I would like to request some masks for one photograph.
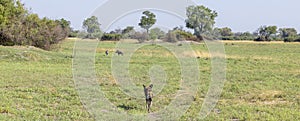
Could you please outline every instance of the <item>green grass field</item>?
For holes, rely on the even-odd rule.
[[[205,120],[272,120],[276,121],[281,120],[300,120],[300,43],[266,43],[244,42],[233,42],[224,42],[227,60],[226,76],[226,80],[222,94],[215,108],[208,116]],[[52,47],[52,51],[46,51],[30,47],[8,47],[0,46],[0,120],[93,120],[93,116],[89,114],[82,104],[75,88],[72,71],[72,64],[74,39],[69,39],[59,44]],[[167,76],[166,85],[159,94],[154,97],[153,102],[153,111],[158,111],[162,109],[170,103],[179,87],[180,82],[180,66],[175,56],[169,51],[161,46],[149,45],[138,49],[133,55],[131,59],[129,68],[130,76],[137,86],[141,86],[141,92],[143,91],[142,84],[150,84],[149,70],[154,65],[159,64],[165,71]],[[111,72],[111,61],[112,55],[108,56],[104,56],[105,49],[113,52],[116,42],[100,42],[96,51],[95,65],[97,78],[98,83],[105,95],[119,110],[128,112],[130,114],[142,114],[146,115],[145,103],[144,99],[129,97],[121,91]],[[189,109],[181,118],[181,120],[196,120],[209,86],[211,70],[211,63],[208,51],[204,44],[192,44],[192,47],[200,58],[197,60],[199,65],[201,85],[199,86],[195,100]]]

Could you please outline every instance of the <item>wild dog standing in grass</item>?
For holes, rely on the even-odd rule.
[[[153,84],[150,84],[149,87],[147,87],[144,85],[143,84],[144,90],[146,101],[146,107],[149,114],[150,112],[150,107],[152,103],[153,94],[152,91]]]
[[[108,50],[105,51],[106,56],[110,55],[109,54]]]
[[[123,52],[122,52],[118,50],[117,49],[115,53],[119,54],[117,55],[122,55],[123,57]]]

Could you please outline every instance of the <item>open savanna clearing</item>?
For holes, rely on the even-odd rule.
[[[228,42],[224,42],[226,54],[226,81],[220,98],[216,106],[205,120],[300,120],[300,44],[292,43],[270,43],[248,42]],[[94,117],[89,114],[82,104],[76,90],[73,78],[72,69],[73,50],[75,39],[68,39],[53,47],[52,51],[46,51],[30,47],[20,46],[8,47],[0,46],[0,120],[93,120]],[[143,94],[143,84],[151,84],[149,72],[153,66],[159,65],[166,73],[166,84],[161,91],[157,90],[160,85],[154,83],[153,91],[156,92],[153,101],[152,109],[154,112],[164,109],[172,100],[175,94],[180,88],[181,73],[180,66],[177,59],[172,52],[162,46],[154,45],[149,45],[138,48],[131,57],[128,68],[131,80],[138,86]],[[116,42],[99,42],[96,50],[95,61],[95,67],[97,78],[97,82],[108,99],[112,103],[121,111],[125,111],[131,114],[141,114],[146,116],[145,102],[143,98],[129,96],[119,89],[120,86],[113,76],[111,65],[113,56],[116,56],[115,51]],[[199,66],[200,84],[193,102],[188,110],[180,119],[183,120],[197,120],[198,115],[210,84],[211,74],[211,57],[205,44],[197,44],[191,43],[191,46],[195,52],[182,52],[189,57],[197,59],[198,65],[192,66]],[[110,52],[109,56],[105,56],[106,49]],[[136,43],[128,43],[128,45],[136,45]],[[87,40],[77,40],[81,43]]]

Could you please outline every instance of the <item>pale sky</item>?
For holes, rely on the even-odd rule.
[[[258,28],[263,25],[275,25],[280,28],[285,27],[291,27],[296,28],[300,33],[300,21],[299,10],[300,0],[195,0],[198,5],[203,5],[209,8],[218,12],[218,18],[217,16],[215,27],[230,27],[235,32],[243,32],[247,31],[252,32]],[[54,19],[64,18],[72,22],[72,27],[76,29],[81,29],[81,26],[84,19],[88,17],[100,6],[108,0],[21,0],[27,8],[31,8],[31,12],[39,14],[40,17],[46,17]],[[136,26],[141,15],[137,13],[133,13],[132,15],[128,15],[111,27],[114,28],[122,28],[126,26],[131,25]],[[156,13],[161,23],[157,26],[165,28],[172,28],[180,25],[184,25],[184,21],[180,20],[174,20],[174,22],[171,22],[167,19],[169,16],[163,13]],[[103,12],[109,12],[108,10]]]

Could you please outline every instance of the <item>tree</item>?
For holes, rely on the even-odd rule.
[[[132,26],[127,26],[126,28],[122,30],[122,37],[123,39],[127,39],[132,38],[135,33],[134,27]]]
[[[131,32],[134,31],[134,27],[132,26],[127,26],[126,28],[122,30],[122,34],[126,34]]]
[[[150,39],[154,40],[157,39],[161,39],[165,36],[165,32],[163,31],[159,28],[154,28],[150,30],[150,34],[148,35],[150,35]]]
[[[233,33],[231,29],[232,28],[226,27],[223,28],[222,27],[220,32],[221,36],[233,36]]]
[[[95,16],[91,16],[93,17],[88,18],[85,20],[84,20],[83,24],[83,28],[86,29],[87,32],[91,34],[92,33],[100,32],[100,23],[98,22],[98,18]]]
[[[23,29],[24,29],[23,23],[25,18],[26,18],[26,14],[29,12],[24,8],[24,6],[20,1],[8,0],[2,0],[0,3],[0,44],[5,45],[21,45],[25,39],[24,36],[25,33]]]
[[[194,29],[194,33],[197,37],[198,39],[203,40],[203,36],[202,34],[206,33],[210,33],[212,30],[215,23],[215,19],[217,16],[217,12],[213,11],[210,9],[202,5],[200,6],[189,6],[187,9],[186,16],[187,14],[187,19],[185,20],[186,24],[186,27],[193,29]]]
[[[178,37],[176,33],[173,31],[179,31],[177,30],[172,30],[168,31],[168,32],[165,37],[164,40],[164,41],[174,43],[178,41],[179,41]]]
[[[102,33],[100,29],[100,23],[98,22],[98,18],[95,16],[91,16],[93,17],[88,18],[85,20],[84,20],[83,24],[83,28],[86,29],[87,33],[88,33],[86,38],[94,39],[96,38],[101,39]]]
[[[68,36],[69,37],[78,37],[78,36],[80,32],[79,30],[75,30],[74,28],[70,28],[70,32]]]
[[[114,30],[108,33],[112,34],[120,34],[121,35],[123,30],[119,28],[118,28]]]
[[[258,41],[270,41],[272,40],[271,37],[270,39],[271,35],[275,35],[277,32],[277,26],[263,26],[261,27],[257,30],[259,35],[259,37],[255,40]]]
[[[56,21],[62,30],[64,32],[61,33],[64,38],[68,37],[68,36],[71,31],[71,26],[70,28],[71,22],[66,20],[63,18],[59,20],[56,20]]]
[[[297,38],[298,40],[297,30],[294,28],[281,28],[279,29],[280,37],[286,42],[292,42],[296,40]]]
[[[279,31],[281,37],[284,38],[295,36],[297,36],[297,30],[294,28],[280,28]]]
[[[231,29],[232,28],[226,27],[222,28],[214,28],[214,30],[213,30],[211,35],[216,38],[224,40],[233,40],[234,38],[233,34],[234,36],[234,34]]]
[[[156,22],[156,16],[155,14],[150,12],[151,11],[145,11],[141,14],[144,14],[140,20],[140,23],[138,24],[141,28],[146,29],[147,34],[149,35],[149,30]],[[148,36],[147,39],[148,41]]]
[[[140,43],[144,42],[147,38],[147,33],[145,32],[134,32],[133,36],[132,34],[132,39],[137,39],[139,43]]]
[[[255,36],[249,32],[243,32],[240,36],[240,40],[254,40],[255,38]]]

